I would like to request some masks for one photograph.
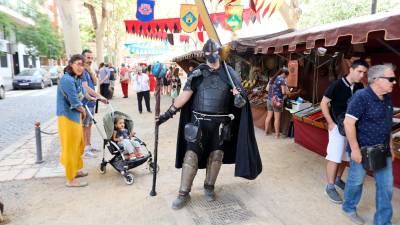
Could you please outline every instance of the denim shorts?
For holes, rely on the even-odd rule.
[[[271,100],[267,99],[267,111],[279,112],[283,112],[283,107],[279,108],[273,107],[272,102]]]
[[[83,121],[83,126],[86,127],[90,127],[88,126],[92,125],[93,121],[92,123],[92,119],[86,109],[85,110],[87,115],[86,116],[84,120]],[[93,117],[95,112],[94,107],[88,107],[88,108],[90,111],[92,115]]]

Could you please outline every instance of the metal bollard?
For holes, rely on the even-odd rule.
[[[36,147],[36,164],[39,164],[43,162],[42,155],[42,146],[41,137],[40,122],[35,122],[35,129]]]

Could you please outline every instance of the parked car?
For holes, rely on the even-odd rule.
[[[42,89],[46,87],[47,86],[52,86],[52,81],[51,81],[49,72],[44,69],[40,68],[35,68],[33,69],[28,69],[23,71],[16,75],[15,76],[13,80],[13,89],[16,90],[24,88],[38,88]]]
[[[5,83],[2,77],[1,76],[0,74],[0,99],[4,99],[5,97]]]
[[[54,84],[58,84],[59,81],[61,77],[63,72],[63,68],[60,66],[54,66],[49,68],[48,67],[49,74],[50,72],[50,77],[53,83]]]

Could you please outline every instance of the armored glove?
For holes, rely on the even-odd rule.
[[[172,104],[170,107],[165,113],[161,114],[157,122],[158,125],[160,125],[165,122],[169,119],[173,117],[179,109],[177,108]]]

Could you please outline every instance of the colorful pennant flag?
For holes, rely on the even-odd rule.
[[[190,33],[196,30],[198,24],[199,18],[199,14],[197,6],[192,4],[182,4],[180,10],[180,24],[184,32]]]
[[[137,9],[136,16],[139,21],[145,22],[149,22],[153,20],[154,18],[154,11],[155,1],[153,0],[137,0]]]
[[[233,31],[240,30],[242,26],[243,20],[243,6],[239,5],[229,5],[225,7],[225,29]]]
[[[281,7],[284,2],[284,0],[250,0],[249,2],[249,6],[252,11],[256,14],[258,20],[260,21],[261,18],[266,16],[271,17],[272,14],[277,11]]]

